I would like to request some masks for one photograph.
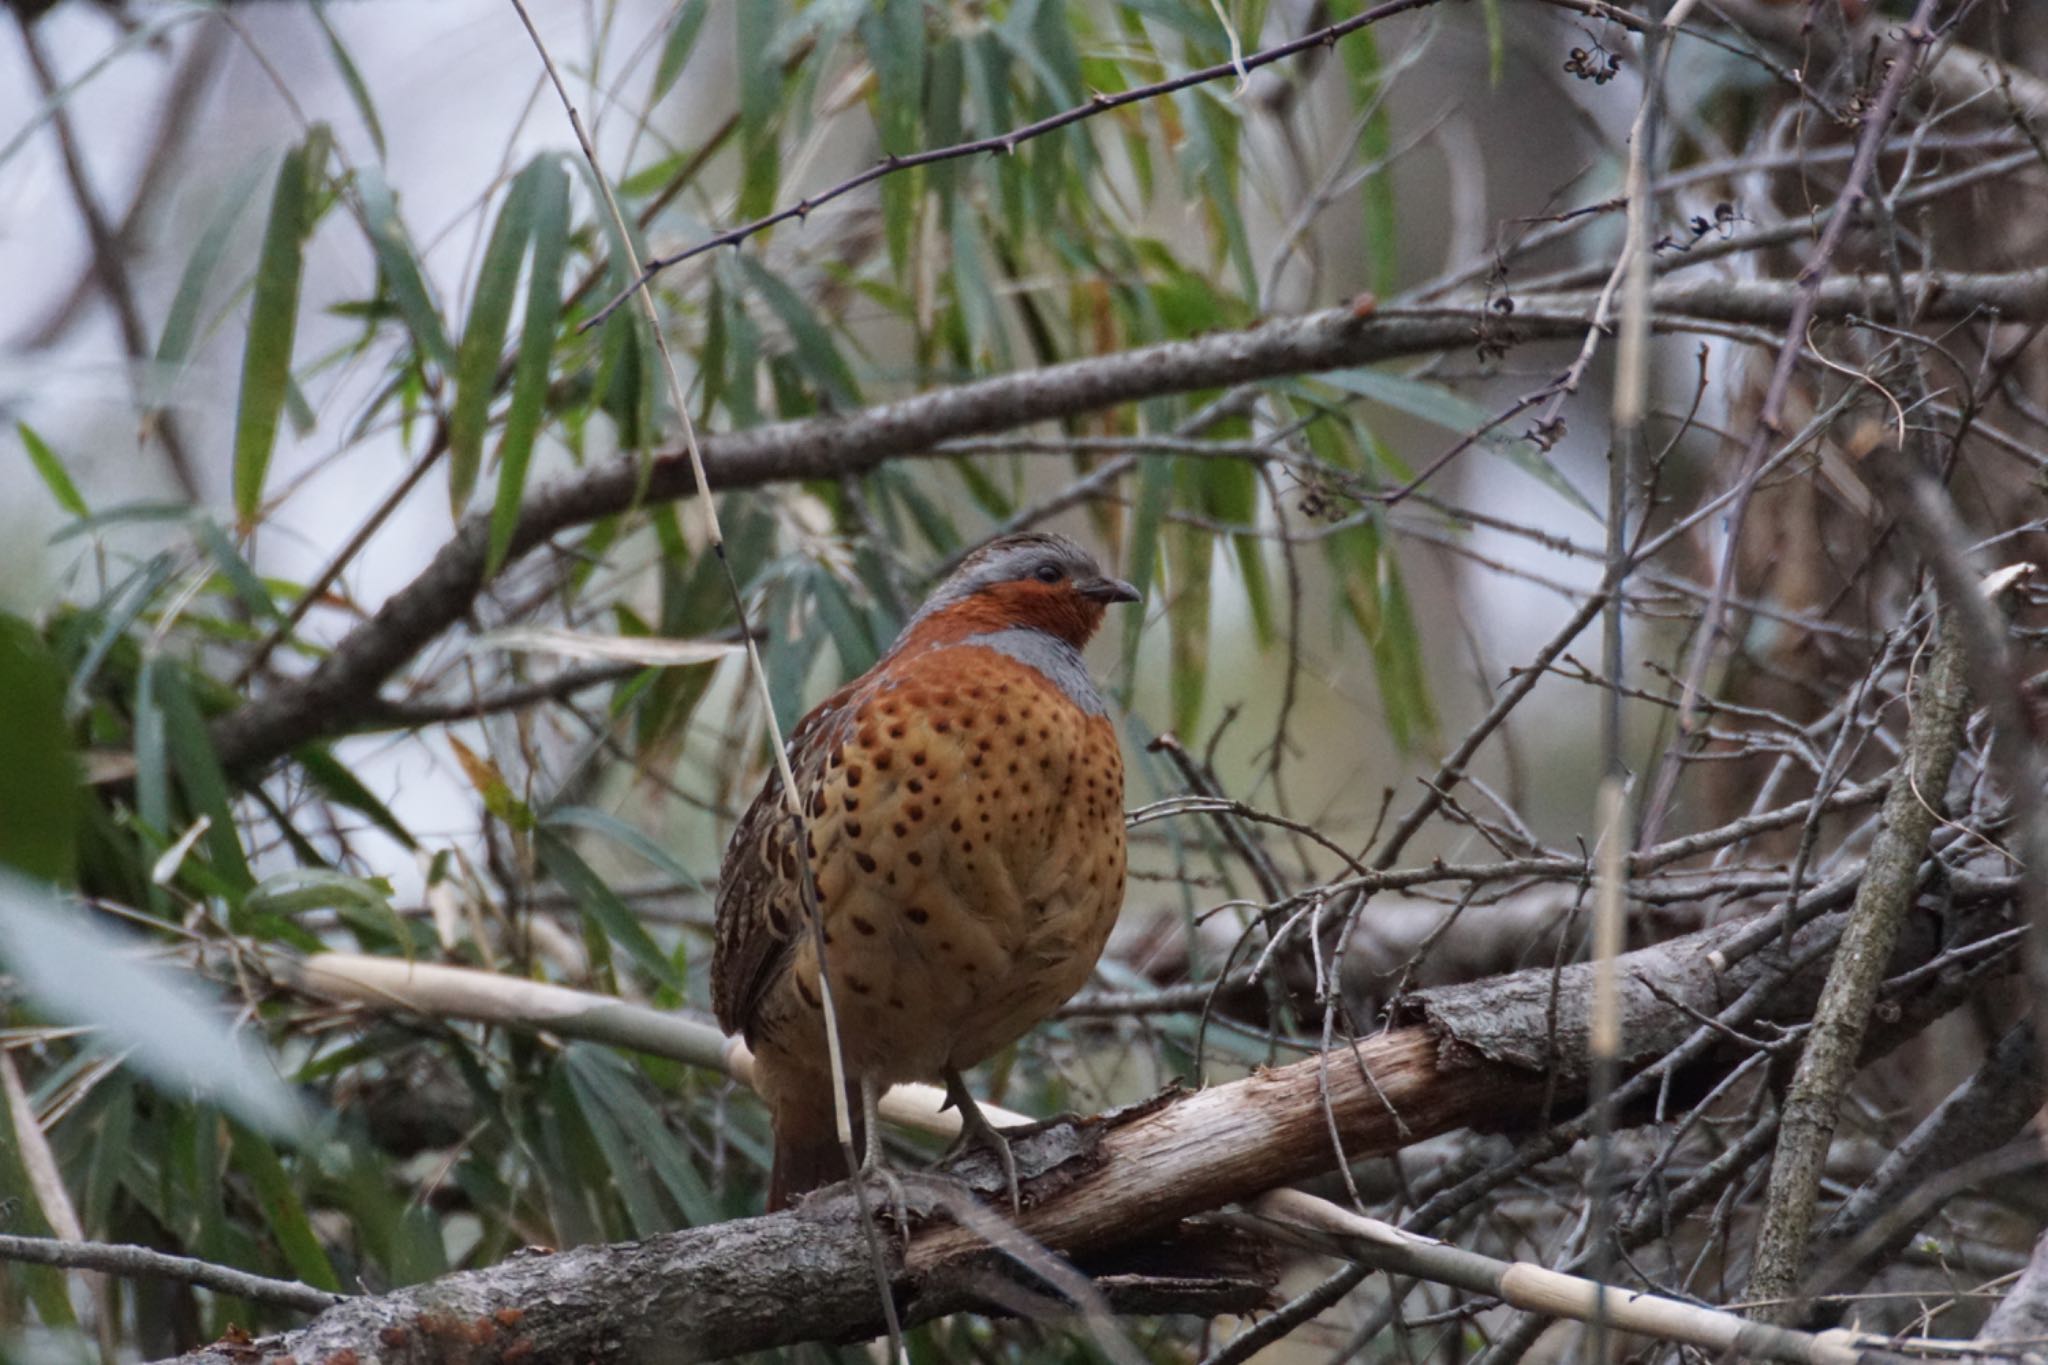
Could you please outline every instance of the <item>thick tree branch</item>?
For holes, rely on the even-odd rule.
[[[848,414],[705,436],[701,446],[708,478],[715,491],[864,473],[891,459],[927,456],[944,440],[1011,430],[1148,398],[1468,347],[1481,337],[1503,345],[1582,336],[1592,304],[1590,297],[1529,295],[1507,316],[1480,305],[1375,313],[1369,301],[1191,341],[1170,343],[980,381]],[[344,637],[316,668],[219,720],[213,736],[224,763],[237,768],[260,766],[313,739],[348,732],[376,716],[379,689],[421,649],[465,614],[484,585],[489,515],[470,516],[422,573]],[[562,532],[638,506],[692,495],[696,485],[682,452],[669,452],[645,469],[630,458],[542,487],[529,498],[512,540],[508,563]],[[1906,295],[1926,299],[1921,321],[1956,320],[1988,313],[2007,318],[2048,317],[2048,268],[2007,274],[1906,276]],[[1682,317],[1757,323],[1786,321],[1803,295],[1797,282],[1691,281],[1651,290],[1659,327],[1682,327]],[[1815,316],[1892,318],[1891,283],[1880,277],[1827,280],[1815,293]],[[122,764],[101,764],[101,777],[123,777]]]
[[[1131,1273],[1132,1258],[1164,1244],[1185,1251],[1185,1218],[1330,1169],[1334,1159],[1326,1113],[1332,1116],[1348,1160],[1383,1155],[1454,1127],[1507,1127],[1536,1118],[1549,1096],[1566,1103],[1584,1087],[1590,965],[1532,971],[1417,995],[1412,1012],[1424,1022],[1383,1032],[1332,1054],[1103,1119],[1059,1123],[1015,1141],[1028,1199],[1018,1231],[1090,1271]],[[367,1359],[378,1342],[423,1342],[460,1333],[529,1359],[700,1360],[802,1340],[851,1340],[876,1334],[880,1323],[867,1249],[850,1196],[839,1189],[781,1214],[670,1234],[639,1243],[532,1255],[381,1296],[350,1300],[260,1349],[318,1361],[345,1349]],[[1773,954],[1737,955],[1755,925],[1729,924],[1626,955],[1618,961],[1631,1065],[1647,1064],[1673,1051],[1726,999],[1772,977]],[[1060,1292],[990,1252],[982,1236],[954,1222],[926,1221],[903,1241],[889,1237],[890,1272],[905,1322],[1014,1303],[1018,1287],[1039,1298]],[[2005,926],[1995,915],[1965,913],[1944,927],[1923,916],[1908,924],[1893,968],[1910,969]],[[1770,991],[1770,1016],[1791,1020],[1810,1010],[1826,949],[1847,918],[1839,911],[1808,923],[1793,946],[1817,965]],[[1747,1050],[1728,1042],[1675,1084],[1707,1083],[1741,1062]],[[950,1169],[986,1192],[1002,1188],[994,1163],[978,1152]],[[2004,906],[2012,885],[1958,889],[1957,904]],[[913,1204],[938,1187],[938,1205],[958,1196],[950,1184],[912,1179]],[[1909,977],[1909,989],[1929,995],[1943,989],[1940,971]],[[234,1353],[211,1347],[187,1358],[227,1365]],[[1162,1287],[1144,1280],[1155,1304]]]

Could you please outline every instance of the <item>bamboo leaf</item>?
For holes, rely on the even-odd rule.
[[[0,870],[0,955],[37,1011],[55,1021],[92,1027],[104,1045],[179,1100],[192,1092],[220,1104],[260,1131],[287,1136],[304,1127],[298,1102],[273,1069],[185,979],[144,964],[132,954],[132,945],[87,921],[84,909],[63,902],[44,884]]]
[[[537,159],[520,178],[530,178],[532,261],[511,402],[500,449],[500,465],[487,559],[486,576],[495,574],[506,558],[519,516],[531,455],[545,412],[549,375],[562,305],[561,273],[568,229],[568,177],[557,160]]]
[[[457,368],[456,355],[432,299],[416,254],[398,214],[390,187],[376,167],[363,167],[357,172],[356,184],[373,250],[393,302],[423,356],[451,375]]]
[[[607,937],[621,945],[648,974],[679,995],[685,990],[683,979],[673,963],[660,951],[626,905],[556,829],[544,824],[538,831],[535,848],[541,862],[555,881],[569,891],[587,916]]]
[[[228,184],[214,216],[197,238],[166,316],[143,401],[150,410],[162,406],[191,349],[207,288],[218,266],[233,230],[254,198],[264,167],[253,164]]]
[[[27,620],[0,612],[0,736],[0,866],[9,866],[43,881],[68,884],[76,876],[80,807],[80,772],[64,710],[65,679],[61,666]]]
[[[466,508],[478,477],[489,408],[496,389],[499,364],[504,349],[522,258],[529,240],[538,182],[531,164],[512,183],[494,225],[482,259],[457,358],[456,397],[449,419],[449,459],[451,507],[458,518]]]
[[[683,70],[692,51],[707,12],[707,0],[687,0],[678,9],[671,22],[655,72],[649,103],[660,100],[667,93]]]
[[[860,400],[858,385],[828,332],[809,306],[785,281],[760,264],[753,254],[743,253],[737,258],[746,279],[788,329],[798,358],[813,383],[826,392],[836,404],[849,408],[859,406]]]
[[[390,809],[324,747],[310,744],[294,752],[294,759],[314,788],[328,799],[362,814],[408,849],[417,849],[417,842]]]
[[[331,1292],[341,1293],[342,1285],[313,1228],[293,1182],[271,1145],[258,1135],[238,1125],[233,1130],[231,1149],[233,1164],[248,1178],[257,1198],[255,1202],[275,1236],[288,1264],[300,1281]]]
[[[172,768],[194,814],[206,816],[210,822],[204,836],[212,871],[237,895],[254,885],[233,817],[229,786],[203,719],[182,672],[177,667],[163,667],[155,675],[154,690],[164,715],[166,742]]]
[[[568,806],[549,811],[546,824],[558,828],[581,828],[598,834],[635,853],[659,872],[679,885],[697,891],[704,890],[702,881],[667,850],[639,830],[604,812],[588,806]]]
[[[58,504],[75,517],[84,518],[90,515],[89,508],[65,469],[62,461],[38,433],[25,422],[17,422],[17,430],[32,465]]]
[[[248,336],[245,348],[234,445],[233,482],[235,509],[244,532],[255,525],[289,382],[299,300],[304,244],[312,225],[312,181],[322,167],[311,158],[312,149],[326,145],[319,128],[303,144],[287,153],[277,176],[255,278]]]
[[[380,158],[386,156],[387,150],[383,129],[367,87],[356,64],[327,18],[325,0],[314,0],[312,12],[327,41],[329,51]]]
[[[1496,416],[1485,407],[1441,385],[1380,369],[1356,368],[1329,372],[1321,378],[1343,390],[1364,397],[1462,436],[1485,427]],[[1497,430],[1479,439],[1480,445],[1499,454],[1595,519],[1601,514],[1542,452],[1516,436]]]

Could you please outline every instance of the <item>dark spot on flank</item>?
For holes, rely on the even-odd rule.
[[[957,833],[961,832],[963,828],[963,821],[957,817],[950,822],[950,828],[951,832]]]
[[[873,748],[879,740],[879,735],[873,726],[863,726],[857,736],[858,743],[864,748]]]
[[[891,759],[886,753],[877,755],[874,761],[876,767],[878,771],[888,771],[891,766]]]
[[[906,729],[901,723],[890,727],[888,733],[890,738],[895,739],[903,739],[906,733]]]
[[[925,752],[921,751],[915,751],[911,756],[911,761],[914,766],[923,766],[927,760],[927,756]]]
[[[846,780],[849,787],[859,787],[864,775],[863,770],[859,765],[847,767],[846,774]]]
[[[922,793],[924,789],[924,784],[922,780],[913,778],[906,785],[909,792],[914,795]]]
[[[922,853],[916,851],[912,851],[907,854],[907,861],[913,866],[921,866],[924,861]]]
[[[872,987],[866,982],[849,974],[847,978],[847,984],[850,990],[856,995],[865,996],[871,993]]]
[[[844,760],[844,743],[835,745],[831,752],[830,759],[830,767],[837,768],[843,766]]]
[[[854,928],[863,936],[872,936],[877,932],[874,924],[863,917],[855,915],[849,917]]]
[[[951,728],[950,721],[943,719],[933,722],[933,729],[938,733],[942,734],[949,733]]]
[[[806,983],[800,979],[795,984],[801,998],[810,1009],[817,1010],[821,1008],[821,1002]]]
[[[1007,726],[1010,722],[1010,717],[1007,711],[998,710],[995,716],[995,723],[999,726]]]
[[[906,824],[900,821],[894,823],[892,827],[892,831],[896,837],[901,838],[908,834],[908,828]]]
[[[972,852],[974,845],[972,839],[962,839],[961,848],[963,854]]]
[[[859,807],[858,799],[849,795],[844,798],[843,803],[844,810],[849,814],[856,812]]]
[[[862,871],[871,874],[877,870],[877,864],[874,858],[864,851],[856,851],[855,858]]]
[[[965,974],[972,975],[978,971],[978,964],[971,962],[962,963],[962,970]]]
[[[1040,726],[1039,734],[1041,739],[1049,739],[1051,735],[1051,731],[1049,727]]]
[[[925,810],[921,803],[911,802],[907,809],[907,814],[910,821],[915,822],[920,821],[924,816]]]
[[[951,953],[954,948],[952,940],[948,939],[941,939],[937,945],[942,953]]]
[[[906,918],[914,925],[925,925],[929,920],[930,916],[928,911],[920,907],[913,906],[905,910]]]
[[[897,1010],[904,1010],[906,1007],[905,1002],[899,997],[891,996],[888,1002],[890,1007]]]
[[[844,827],[845,832],[848,837],[858,839],[862,836],[863,826],[857,821],[847,821]]]

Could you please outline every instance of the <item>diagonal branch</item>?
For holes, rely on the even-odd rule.
[[[1329,1170],[1334,1158],[1325,1113],[1333,1117],[1347,1158],[1383,1155],[1450,1129],[1511,1127],[1535,1120],[1551,1093],[1564,1102],[1584,1092],[1590,965],[1545,967],[1416,996],[1415,1023],[1360,1040],[1332,1067],[1319,1057],[1101,1119],[1057,1123],[1015,1141],[1028,1199],[1017,1229],[1039,1245],[1093,1273],[1163,1241],[1181,1254],[1191,1233],[1181,1220]],[[262,1352],[323,1361],[344,1350],[368,1360],[379,1343],[419,1343],[457,1333],[527,1359],[703,1360],[802,1340],[859,1340],[881,1330],[867,1250],[851,1196],[838,1188],[784,1213],[666,1234],[640,1243],[515,1256],[502,1264],[335,1306],[303,1329],[256,1344]],[[1695,1018],[1778,972],[1768,953],[1727,960],[1754,925],[1740,921],[1620,957],[1630,1065],[1653,1066],[1699,1029]],[[991,1253],[978,1233],[951,1222],[924,1222],[888,1244],[891,1277],[906,1323],[1015,1303],[1020,1289],[1043,1298],[1061,1289]],[[1809,1009],[1828,948],[1846,919],[1840,910],[1813,920],[1796,937],[1811,966],[1768,991],[1768,1015],[1793,1020]],[[2010,880],[1958,888],[1957,904],[1977,906],[1947,930],[1973,943],[2001,929],[2014,887]],[[1928,915],[1907,927],[1893,970],[1922,967],[1952,946]],[[1954,1002],[1940,971],[1905,976],[1901,1004],[1922,1021]],[[1746,1049],[1721,1043],[1675,1084],[1709,1083],[1747,1060]],[[978,1153],[949,1171],[988,1193],[1003,1188],[993,1162]],[[194,1351],[189,1361],[239,1365],[241,1345]],[[1121,1311],[1113,1275],[1105,1294]]]
[[[1373,312],[1370,300],[1235,331],[1004,375],[842,415],[786,422],[701,438],[705,472],[714,491],[865,473],[892,459],[929,457],[943,440],[1008,431],[1149,398],[1460,349],[1483,336],[1499,345],[1582,336],[1593,300],[1575,295],[1529,297],[1508,317],[1481,306]],[[213,738],[225,764],[238,768],[260,767],[312,739],[348,732],[375,715],[378,689],[433,639],[464,616],[485,584],[490,516],[486,511],[468,517],[422,573],[345,636],[316,668],[219,720]],[[563,531],[640,506],[690,496],[697,487],[684,454],[670,451],[647,468],[629,458],[541,487],[527,501],[509,545],[507,565]],[[1925,299],[1921,320],[1955,320],[1989,312],[2008,317],[2048,316],[2048,267],[2008,274],[1907,275],[1907,296]],[[1743,322],[1784,322],[1806,294],[1795,282],[1704,282],[1653,287],[1650,300],[1658,328],[1682,328],[1684,317]],[[1820,317],[1892,317],[1889,279],[1837,276],[1813,291],[1813,311]]]

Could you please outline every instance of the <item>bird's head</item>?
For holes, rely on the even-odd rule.
[[[1099,628],[1107,605],[1140,600],[1131,584],[1105,574],[1092,556],[1076,542],[1062,535],[1032,532],[1000,537],[974,550],[936,590],[906,628],[904,642],[914,637],[933,643],[1011,627],[1042,630],[1080,649]]]

